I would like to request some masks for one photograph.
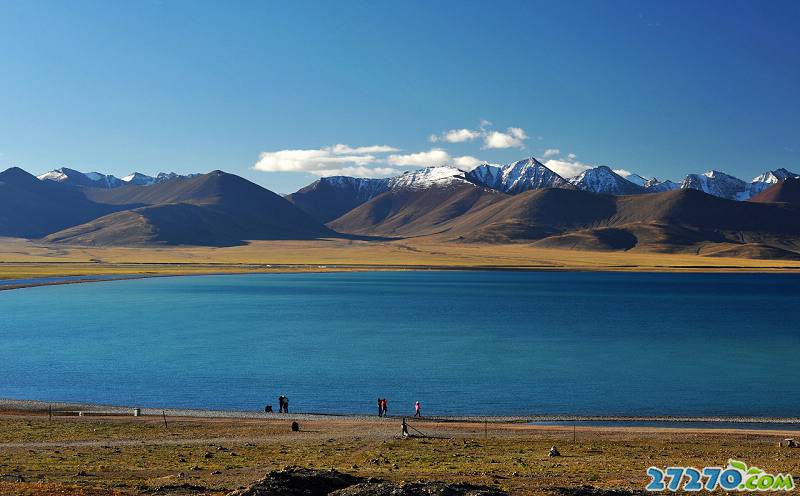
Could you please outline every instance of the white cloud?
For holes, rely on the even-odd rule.
[[[478,138],[482,135],[481,131],[463,128],[461,129],[455,129],[446,131],[439,135],[431,135],[428,139],[432,142],[437,142],[442,141],[450,143],[459,143],[473,140]]]
[[[395,176],[400,174],[400,171],[396,169],[387,167],[374,167],[352,166],[335,169],[328,169],[311,171],[312,174],[322,177],[335,176],[348,176],[355,177],[378,178]]]
[[[353,148],[343,144],[338,144],[331,147],[331,151],[335,154],[360,154],[383,153],[397,152],[399,149],[386,145],[376,145]]]
[[[482,163],[480,159],[470,156],[453,157],[443,148],[433,148],[428,151],[405,154],[392,153],[400,149],[386,145],[377,145],[354,147],[343,144],[336,145],[315,149],[292,149],[262,152],[253,167],[254,170],[269,172],[281,171],[286,172],[308,172],[321,177],[336,175],[344,175],[360,177],[385,177],[400,174],[399,167],[428,167],[446,165],[451,165],[468,170]]]
[[[573,161],[577,159],[577,155],[573,153],[569,153],[567,156],[568,160]]]
[[[386,145],[377,145],[358,147],[352,147],[342,144],[338,144],[333,146],[316,149],[305,149],[283,150],[260,153],[258,161],[254,164],[253,169],[266,172],[279,171],[305,171],[309,172],[341,169],[345,166],[363,166],[383,161],[374,154],[395,152],[399,149]]]
[[[479,159],[471,156],[462,156],[453,158],[453,163],[459,168],[463,170],[471,170],[484,162]]]
[[[522,140],[528,139],[528,137],[525,132],[522,128],[514,127],[509,127],[507,130],[514,138]]]
[[[400,155],[396,154],[390,155],[387,159],[388,163],[397,166],[427,167],[447,164],[451,159],[449,153],[442,149],[438,148],[434,148],[429,151]]]
[[[471,156],[464,156],[452,157],[447,151],[440,148],[434,148],[426,152],[398,155],[399,154],[391,155],[387,158],[387,162],[395,166],[406,167],[430,167],[446,165],[453,165],[461,169],[470,170],[483,162],[479,159]]]
[[[512,127],[508,127],[506,133],[495,131],[488,132],[484,138],[484,144],[483,148],[487,149],[524,148],[524,140],[528,139],[528,137],[522,128]]]
[[[543,157],[545,158],[549,158],[551,157],[560,155],[560,149],[556,148],[549,148],[544,151]]]
[[[545,162],[544,165],[564,178],[568,178],[576,176],[582,172],[591,168],[594,166],[575,161],[568,161],[556,159],[550,159]]]
[[[633,173],[629,171],[624,169],[613,169],[613,172],[621,176],[626,178],[632,174]]]

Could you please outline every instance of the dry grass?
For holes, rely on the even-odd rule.
[[[799,261],[765,260],[707,257],[684,253],[676,254],[637,252],[592,252],[569,250],[542,249],[523,244],[493,245],[445,243],[422,239],[385,242],[330,240],[304,241],[258,241],[244,246],[221,248],[199,247],[131,248],[100,248],[47,245],[20,239],[0,238],[0,278],[19,278],[67,275],[132,274],[183,274],[221,272],[259,272],[281,270],[334,270],[331,265],[343,266],[335,270],[430,267],[437,268],[509,268],[551,270],[677,271],[794,271],[800,269]]]
[[[399,420],[365,421],[342,419],[302,422],[301,433],[290,433],[288,420],[243,420],[171,419],[167,429],[159,418],[56,418],[51,422],[42,416],[0,416],[0,493],[5,494],[137,494],[165,486],[187,484],[208,488],[204,493],[221,494],[261,478],[268,471],[289,466],[331,468],[355,474],[395,480],[431,480],[466,481],[497,486],[519,494],[546,494],[552,486],[572,487],[588,484],[598,487],[640,489],[646,484],[645,469],[651,465],[719,466],[732,456],[771,471],[798,472],[796,452],[775,446],[780,433],[756,432],[580,428],[573,442],[572,429],[504,424],[490,425],[486,433],[482,424],[420,422],[413,425],[434,438],[397,439]],[[548,448],[556,444],[564,456],[557,459],[547,457]]]

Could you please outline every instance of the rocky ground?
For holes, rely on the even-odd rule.
[[[197,495],[262,494],[266,486],[276,495],[328,494],[337,489],[342,494],[477,494],[623,496],[641,491],[649,479],[644,472],[648,466],[717,466],[734,457],[772,472],[798,472],[798,450],[778,447],[778,440],[797,435],[778,431],[642,428],[579,428],[533,425],[516,422],[476,422],[424,419],[411,422],[417,435],[401,438],[398,419],[310,416],[296,420],[285,418],[234,418],[168,417],[119,415],[55,415],[51,420],[46,411],[10,411],[0,412],[0,494],[34,496],[56,494],[81,495]],[[280,482],[316,481],[321,477],[344,481],[348,484],[315,492],[311,489],[277,489]],[[548,450],[555,444],[563,456],[548,458]],[[300,422],[300,432],[291,432],[291,421]]]

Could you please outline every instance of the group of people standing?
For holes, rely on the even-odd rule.
[[[378,414],[379,417],[387,416],[388,413],[387,402],[386,398],[380,398],[380,396],[377,400]],[[421,404],[418,400],[415,403],[415,412],[414,417],[421,417]]]
[[[384,417],[388,415],[388,403],[386,398],[379,398],[377,399],[378,415],[380,417]],[[289,401],[288,397],[284,395],[280,395],[278,399],[279,407],[279,413],[289,413]],[[421,403],[417,400],[414,405],[415,411],[414,417],[421,417]],[[264,410],[267,413],[273,413],[272,405],[267,405]]]
[[[379,417],[386,416],[388,411],[387,406],[387,400],[384,398],[378,398],[377,401],[378,411],[378,415]]]

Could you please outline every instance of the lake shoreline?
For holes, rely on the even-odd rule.
[[[292,264],[283,265],[277,264],[265,269],[249,269],[243,266],[240,270],[224,271],[192,272],[98,274],[72,275],[50,275],[38,278],[18,278],[0,279],[0,291],[50,286],[132,280],[165,277],[214,276],[239,275],[290,274],[334,273],[347,272],[485,272],[552,272],[585,273],[604,272],[646,274],[669,273],[722,274],[800,274],[800,268],[784,267],[779,268],[724,266],[713,267],[693,266],[675,266],[659,268],[630,266],[606,267],[570,267],[528,266],[458,266],[436,265],[336,265],[312,264],[304,265]],[[25,282],[29,279],[54,279],[50,281],[34,282]],[[167,264],[172,268],[175,264]]]
[[[159,408],[113,405],[75,402],[28,400],[0,398],[0,414],[9,413],[46,413],[52,410],[55,415],[77,415],[98,416],[132,416],[135,408],[140,410],[140,416],[160,416],[190,418],[229,419],[264,419],[313,420],[337,419],[348,420],[379,421],[386,420],[373,414],[361,413],[351,413],[299,412],[286,414],[266,413],[258,411],[224,410],[193,408],[175,408],[167,407]],[[702,428],[702,424],[724,423],[729,424],[783,424],[800,425],[800,417],[772,417],[712,415],[706,416],[653,415],[653,416],[627,415],[558,415],[537,414],[533,415],[444,415],[424,416],[423,420],[440,422],[510,424],[535,425],[540,422],[545,426],[566,427],[556,423],[573,422],[578,425],[583,422],[597,422],[620,423],[620,427],[629,422],[651,422],[655,424],[665,423],[665,428],[676,428],[670,424],[681,423],[697,424],[697,428]],[[388,418],[400,419],[404,416],[391,414]],[[411,419],[412,414],[406,416]]]

